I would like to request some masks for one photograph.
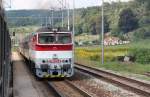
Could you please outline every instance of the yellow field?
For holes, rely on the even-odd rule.
[[[84,48],[76,48],[75,52],[76,58],[77,59],[82,59],[94,61],[100,61],[101,57],[101,52],[100,48],[96,47],[98,48],[90,49],[90,50],[87,48],[88,49]],[[117,56],[123,56],[127,54],[127,53],[126,49],[117,50],[117,51],[112,49],[108,50],[109,49],[105,49],[104,52],[104,57],[105,61],[112,61],[116,60]]]

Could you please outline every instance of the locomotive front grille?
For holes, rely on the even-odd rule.
[[[41,69],[48,69],[48,64],[43,64],[39,67],[41,67]]]
[[[64,64],[63,66],[63,70],[66,71],[71,68],[71,65],[69,64]]]
[[[52,74],[53,75],[58,75],[58,72],[57,71],[53,71]]]

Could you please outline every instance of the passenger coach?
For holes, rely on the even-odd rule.
[[[29,64],[28,64],[31,69],[35,74],[35,75],[40,78],[44,78],[63,77],[70,77],[74,74],[73,55],[73,46],[72,33],[68,31],[64,31],[60,29],[42,28],[38,30],[35,32],[27,36],[20,42],[20,46],[19,50],[22,55],[27,59],[29,60]]]

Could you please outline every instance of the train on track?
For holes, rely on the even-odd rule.
[[[7,28],[7,23],[5,15],[5,12],[3,6],[2,0],[0,0],[0,97],[12,97],[12,67],[11,62],[12,64],[11,59],[11,39],[9,33],[8,26]]]
[[[72,33],[70,31],[66,31],[62,29],[58,28],[59,29],[54,29],[47,27],[44,28],[41,28],[37,30],[37,31],[30,34],[23,38],[23,39],[19,44],[19,52],[23,55],[25,59],[27,59],[29,63],[28,64],[31,69],[38,78],[60,78],[69,77],[73,76],[74,72],[74,63],[73,52],[74,54],[73,45]]]

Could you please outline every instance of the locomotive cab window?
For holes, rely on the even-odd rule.
[[[41,44],[50,44],[55,43],[55,35],[53,34],[39,34],[38,38],[38,42]]]
[[[57,38],[58,38],[57,42],[62,44],[66,44],[71,43],[71,35],[67,34],[59,34]]]
[[[66,44],[71,43],[71,35],[69,34],[55,34],[45,33],[41,33],[43,34],[39,34],[38,37],[38,43],[43,44]]]

